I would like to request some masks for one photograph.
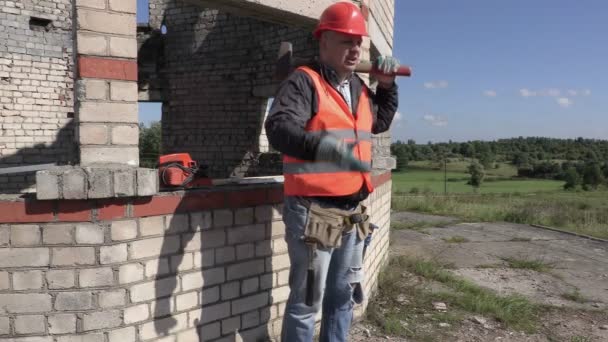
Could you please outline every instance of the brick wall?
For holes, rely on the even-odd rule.
[[[263,91],[277,85],[271,80],[278,48],[281,41],[290,41],[294,43],[294,55],[302,57],[317,55],[316,45],[309,30],[288,27],[251,18],[241,17],[217,10],[200,8],[169,0],[152,0],[150,4],[150,25],[152,30],[158,30],[165,24],[167,31],[163,44],[162,63],[153,79],[160,76],[164,89],[163,104],[163,152],[188,152],[197,160],[210,166],[210,174],[215,177],[240,176],[255,176],[281,173],[281,167],[267,167],[263,162],[274,158],[265,155],[268,149],[265,134],[262,128],[267,99],[273,95],[272,91]],[[375,169],[391,169],[391,163],[386,161],[390,154],[390,133],[385,133],[374,138]],[[391,16],[393,3],[380,5],[372,2],[378,16]],[[370,49],[370,41],[366,39],[362,59],[374,59],[377,53]],[[392,36],[392,23],[389,29],[386,34]],[[146,58],[140,55],[140,61]]]
[[[161,341],[234,341],[236,334],[246,342],[269,336],[276,337],[280,331],[281,318],[289,291],[287,284],[289,263],[281,218],[281,187],[259,187],[182,193],[144,199],[100,202],[82,201],[37,202],[26,205],[26,214],[19,214],[19,207],[14,203],[0,202],[0,252],[0,339],[28,337],[27,341],[55,342],[90,341],[96,342]],[[366,258],[367,279],[364,287],[373,292],[379,267],[387,260],[390,210],[390,173],[374,177],[377,189],[368,201],[373,220],[382,228],[376,232]],[[364,305],[356,310],[358,317],[362,314]],[[7,211],[16,212],[16,216],[6,215]],[[45,209],[55,214],[44,216]]]
[[[237,16],[221,11],[190,6],[178,1],[158,1],[152,0],[150,18],[151,27],[158,30],[163,22],[167,28],[163,57],[164,63],[159,72],[166,79],[162,82],[167,88],[162,114],[163,128],[163,151],[167,153],[176,152],[188,152],[197,160],[210,165],[210,175],[217,177],[227,177],[231,175],[246,175],[251,164],[247,160],[253,152],[255,158],[261,152],[259,139],[262,129],[267,100],[273,93],[263,92],[264,87],[273,86],[272,76],[280,42],[290,41],[294,43],[294,53],[303,56],[312,56],[315,52],[314,42],[309,31]]]
[[[63,164],[76,161],[78,157],[74,140],[73,115],[74,110],[73,95],[73,70],[72,0],[43,1],[23,0],[12,1],[0,0],[0,71],[0,168],[13,166],[56,162]],[[34,183],[34,173],[12,175],[0,175],[0,193],[30,192]]]
[[[376,224],[380,228],[373,233],[372,241],[366,252],[366,256],[364,262],[364,270],[366,274],[364,285],[367,297],[365,302],[355,308],[355,318],[363,318],[366,309],[370,298],[377,290],[379,273],[388,260],[389,254],[390,226],[391,197],[392,183],[389,173],[382,175],[386,179],[376,181],[380,184],[375,190],[364,204],[367,206],[371,214],[371,222]]]

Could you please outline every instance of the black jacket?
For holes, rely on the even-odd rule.
[[[266,134],[271,145],[277,150],[287,155],[304,160],[314,160],[316,150],[322,135],[309,133],[305,130],[306,124],[318,111],[318,100],[312,79],[304,72],[296,70],[282,83],[275,97],[265,123]],[[372,134],[378,134],[388,130],[398,107],[397,85],[393,84],[392,88],[386,89],[378,87],[376,94],[369,90],[373,116]],[[359,98],[365,84],[357,75],[353,74],[350,79],[350,84],[352,107],[357,109]],[[315,63],[308,66],[324,77],[335,89],[338,85],[337,76],[331,68],[321,64]],[[344,197],[328,199],[337,202],[357,202],[366,198],[368,193],[363,189],[357,193]]]

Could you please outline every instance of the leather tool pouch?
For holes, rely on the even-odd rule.
[[[304,234],[306,243],[315,243],[324,248],[338,248],[341,246],[342,234],[351,231],[356,224],[359,236],[366,234],[369,229],[369,216],[365,214],[366,208],[360,205],[353,211],[349,211],[332,208],[324,208],[313,202],[310,204],[308,224],[307,223]]]
[[[314,203],[311,203],[310,207],[308,223],[305,229],[304,235],[307,243],[315,243],[324,248],[337,248],[341,246],[342,234],[345,231],[352,229],[352,225],[348,228],[344,221],[344,216],[342,216],[333,209],[323,208]]]

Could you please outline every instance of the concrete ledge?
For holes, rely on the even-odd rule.
[[[73,199],[94,199],[141,196],[150,196],[158,193],[158,175],[155,169],[138,168],[121,165],[114,166],[110,165],[105,166],[73,167],[69,166],[40,171],[36,172],[36,197],[40,200]]]
[[[534,227],[548,230],[565,234],[578,237],[600,242],[608,243],[607,239],[598,238],[593,236],[582,234],[561,229],[542,225],[536,224],[530,224],[530,226]]]
[[[286,1],[288,0],[185,0],[189,3],[203,7],[212,7],[234,13],[238,15],[254,17],[266,21],[308,28],[312,30],[323,10],[336,1],[332,0]]]
[[[52,178],[63,191],[64,199],[39,200],[29,197],[12,196],[6,197],[0,196],[0,224],[13,223],[76,222],[94,222],[182,213],[200,210],[232,209],[273,204],[283,203],[283,185],[279,183],[269,184],[230,185],[160,193],[145,197],[123,196],[114,189],[114,198],[96,199],[91,198],[78,200],[66,198],[66,177],[73,177],[71,185],[72,196],[88,194],[85,169],[73,168],[63,172],[50,172],[55,170],[49,170],[40,179]],[[372,174],[372,183],[377,190],[387,184],[390,193],[391,172],[374,170]],[[129,178],[136,177],[135,173],[116,170],[112,170],[114,186],[118,183],[131,184]],[[382,191],[376,191],[367,199],[373,202],[376,197],[381,195]],[[52,187],[47,197],[53,196]],[[2,235],[0,231],[0,246],[2,243]]]
[[[372,163],[372,168],[375,170],[392,170],[396,168],[396,159],[392,157],[379,157],[377,158],[373,158]]]

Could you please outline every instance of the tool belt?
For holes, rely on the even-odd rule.
[[[360,204],[353,210],[343,210],[335,208],[324,208],[314,202],[310,202],[308,223],[305,228],[304,237],[305,242],[309,244],[316,245],[323,248],[337,248],[341,246],[342,236],[344,232],[350,232],[353,228],[357,229],[358,238],[363,241],[368,235],[370,231],[369,215],[367,215],[367,208]]]

